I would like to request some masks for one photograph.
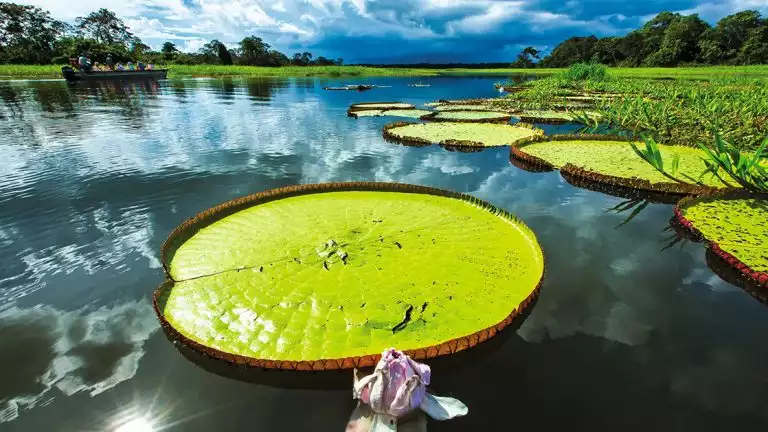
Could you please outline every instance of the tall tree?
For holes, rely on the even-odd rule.
[[[91,13],[85,17],[80,17],[75,20],[76,28],[83,36],[92,38],[101,43],[112,44],[120,44],[127,45],[133,42],[134,36],[124,22],[116,16],[113,11],[103,8]]]
[[[646,58],[645,63],[650,66],[673,66],[682,63],[689,63],[694,61],[699,57],[701,49],[699,45],[699,41],[701,37],[710,27],[707,23],[700,19],[696,13],[692,15],[677,17],[666,26],[661,44],[658,50],[651,54]]]
[[[171,60],[175,58],[180,52],[176,45],[172,42],[168,41],[162,45],[160,52],[165,60]]]
[[[36,7],[0,2],[0,62],[23,63],[33,63],[38,64],[49,63],[54,55],[55,44],[57,39],[63,35],[68,29],[67,25],[52,18],[48,12]]]
[[[535,66],[535,62],[539,60],[539,52],[533,46],[528,46],[519,53],[516,61],[511,64],[511,67],[516,68],[529,68]]]
[[[707,33],[700,43],[703,58],[712,63],[729,62],[735,59],[746,42],[751,36],[753,31],[758,29],[764,25],[764,23],[759,12],[752,10],[747,10],[722,18],[711,31]]]
[[[270,46],[264,42],[261,38],[254,36],[250,36],[243,39],[239,44],[239,52],[241,56],[241,63],[249,65],[260,65],[265,66],[270,64]]]
[[[224,44],[215,39],[206,44],[200,49],[200,53],[204,58],[206,63],[218,63],[224,65],[230,65],[233,63],[232,59],[232,55]]]
[[[594,35],[587,37],[573,37],[568,39],[557,46],[550,55],[544,58],[541,62],[542,66],[549,67],[565,67],[575,63],[584,62],[589,62],[592,58],[594,54],[594,48],[598,40]]]

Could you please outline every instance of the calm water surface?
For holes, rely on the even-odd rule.
[[[205,79],[107,87],[71,87],[59,82],[0,82],[0,413],[1,431],[103,431],[132,418],[147,417],[159,429],[177,431],[266,431],[289,430],[341,431],[353,407],[350,372],[295,376],[273,371],[252,383],[213,375],[181,355],[160,331],[150,303],[151,292],[164,279],[158,252],[167,234],[183,220],[217,203],[253,192],[293,184],[351,180],[397,181],[433,186],[474,194],[516,214],[537,232],[548,259],[548,272],[541,296],[527,317],[474,353],[435,361],[434,390],[460,398],[471,408],[468,417],[430,426],[432,431],[537,429],[602,430],[766,430],[768,426],[768,343],[768,310],[744,291],[720,279],[707,267],[703,246],[691,242],[666,249],[671,206],[652,203],[626,225],[619,226],[628,215],[605,211],[624,200],[571,186],[556,173],[530,173],[510,165],[507,148],[473,153],[452,152],[438,147],[412,148],[384,142],[380,128],[392,118],[349,119],[344,112],[353,102],[403,100],[419,104],[441,98],[493,97],[492,78],[430,78],[430,88],[408,88],[409,78],[356,80],[391,86],[364,93],[323,91],[322,86],[348,84],[348,80],[294,79],[271,80]]]

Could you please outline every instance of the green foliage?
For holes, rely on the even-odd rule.
[[[136,39],[124,22],[116,16],[114,12],[102,8],[97,11],[91,13],[84,17],[80,17],[75,20],[75,26],[78,32],[82,37],[95,39],[97,43],[102,43],[110,45],[117,44],[129,45]]]
[[[644,65],[656,67],[663,66],[675,66],[694,63],[719,64],[762,64],[768,61],[768,20],[763,19],[758,11],[748,10],[725,17],[712,27],[695,14],[687,16],[676,13],[662,12],[638,29],[620,38],[612,37],[599,39],[594,36],[569,38],[560,44],[537,65],[544,67],[563,67],[592,60],[603,64],[634,67]]]
[[[713,149],[702,143],[697,144],[703,153],[702,162],[703,160],[702,173],[696,178],[685,173],[681,174],[690,181],[700,184],[703,177],[708,176],[715,177],[725,184],[735,183],[749,191],[759,193],[768,193],[768,171],[765,167],[768,163],[768,154],[765,150],[768,145],[768,138],[763,142],[753,154],[743,153],[733,145],[722,139],[719,134],[715,132]],[[679,154],[674,154],[671,163],[665,166],[664,158],[655,139],[645,137],[646,149],[639,149],[634,142],[630,144],[635,153],[643,160],[663,175],[677,182],[686,183],[677,177],[680,159]]]
[[[538,50],[533,47],[529,46],[524,49],[518,56],[517,60],[510,65],[513,68],[529,68],[534,67],[536,62],[540,59]]]
[[[607,68],[605,65],[592,63],[577,63],[570,67],[560,75],[561,79],[572,81],[583,81],[587,80],[596,81],[603,81],[608,78]]]
[[[68,29],[67,25],[52,18],[48,12],[36,7],[0,2],[0,63],[31,64],[47,64],[56,54],[56,40],[63,36]]]
[[[584,63],[588,62],[593,58],[598,38],[593,35],[588,37],[573,37],[568,39],[557,46],[550,55],[544,58],[539,64],[544,67],[554,67],[556,68],[569,66],[575,63]]]

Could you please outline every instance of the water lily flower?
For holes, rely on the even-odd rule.
[[[347,426],[347,432],[372,432],[395,431],[401,426],[401,430],[410,430],[419,431],[426,430],[426,424],[422,412],[437,420],[445,420],[467,414],[468,408],[461,402],[453,398],[436,396],[427,392],[426,387],[430,383],[431,373],[429,366],[416,362],[400,351],[391,348],[384,352],[373,373],[360,379],[355,374],[354,397],[361,400]]]

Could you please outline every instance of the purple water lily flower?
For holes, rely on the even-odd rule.
[[[390,349],[384,352],[373,373],[356,381],[354,385],[354,397],[361,401],[347,427],[347,431],[364,432],[395,431],[398,425],[398,418],[402,419],[408,417],[410,422],[417,425],[412,430],[425,430],[427,424],[419,420],[419,416],[413,413],[419,409],[434,419],[443,420],[464,415],[469,411],[464,404],[453,398],[439,397],[427,393],[426,386],[430,383],[431,373],[429,366],[416,362],[403,353],[394,349]]]

